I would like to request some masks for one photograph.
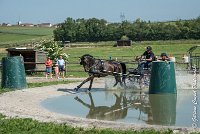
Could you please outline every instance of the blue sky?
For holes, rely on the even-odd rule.
[[[151,21],[163,21],[183,19],[192,19],[200,16],[200,0],[0,0],[0,23],[7,23],[16,24],[19,19],[24,23],[35,23],[33,24],[49,22],[53,24],[63,22],[67,17],[71,17],[75,19],[80,18],[84,18],[86,19],[94,17],[100,19],[104,19],[110,22],[121,22],[120,15],[122,12],[125,16],[125,19],[129,21],[133,21],[139,18],[146,21],[150,20]]]

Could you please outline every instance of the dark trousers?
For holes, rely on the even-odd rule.
[[[141,74],[144,74],[144,69],[146,68],[150,68],[151,66],[151,62],[144,61],[142,62],[138,65],[138,69]]]

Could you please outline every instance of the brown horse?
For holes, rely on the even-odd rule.
[[[126,65],[123,63],[111,60],[106,60],[96,59],[92,56],[88,54],[84,54],[80,59],[80,65],[83,65],[85,72],[88,72],[89,75],[90,76],[79,85],[75,89],[76,91],[84,84],[89,81],[90,81],[90,85],[88,89],[89,90],[91,90],[94,77],[104,77],[109,75],[113,75],[114,76],[116,81],[114,85],[115,87],[119,81],[121,86],[123,85],[122,83],[123,81],[125,85],[125,83]]]

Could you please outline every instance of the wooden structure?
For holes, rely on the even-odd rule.
[[[34,71],[39,69],[40,70],[45,68],[44,63],[46,59],[46,54],[45,52],[41,52],[31,48],[9,48],[5,50],[9,51],[8,52],[8,56],[10,57],[15,56],[23,56],[25,69],[27,71]],[[38,64],[41,64],[39,63],[43,64],[42,66]]]
[[[130,40],[118,40],[117,42],[117,46],[131,46],[132,41]]]
[[[197,70],[199,70],[200,66],[200,53],[199,52],[197,53],[193,52],[197,49],[200,48],[200,45],[197,45],[192,47],[188,50],[189,56],[189,69],[192,70],[194,69],[194,65],[195,65]]]

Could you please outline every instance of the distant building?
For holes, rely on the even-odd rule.
[[[13,26],[9,23],[2,23],[2,26]]]
[[[31,23],[23,23],[19,26],[23,26],[32,27],[35,25]]]
[[[58,24],[55,24],[51,27],[58,28]]]
[[[117,46],[131,46],[132,42],[131,40],[118,40],[117,42]]]
[[[42,23],[37,25],[39,26],[37,27],[52,27],[52,24],[50,23]]]

